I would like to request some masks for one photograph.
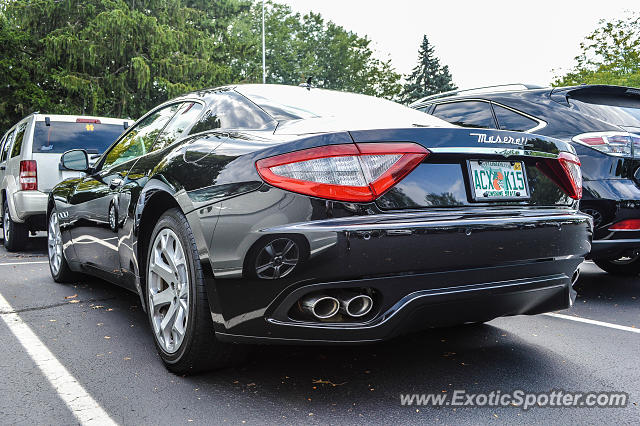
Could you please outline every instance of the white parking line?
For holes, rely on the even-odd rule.
[[[102,408],[56,358],[52,353],[23,321],[17,313],[0,314],[0,316],[4,322],[26,351],[63,401],[81,424],[112,425],[116,424]],[[0,309],[6,312],[12,312],[13,308],[0,293]]]
[[[585,323],[614,329],[636,333],[640,333],[640,329],[626,326],[594,320],[578,317],[567,315],[555,313],[546,313],[542,315],[544,315],[562,319]]]
[[[7,265],[15,265],[34,264],[47,264],[50,262],[46,261],[34,261],[32,262],[13,262],[1,263],[0,261],[0,266]]]

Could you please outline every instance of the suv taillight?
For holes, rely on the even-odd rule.
[[[582,198],[582,185],[581,164],[577,156],[568,152],[561,152],[556,159],[547,159],[537,163],[537,167],[560,187],[570,198],[578,200]]]
[[[623,131],[597,132],[586,133],[575,136],[572,140],[586,146],[612,156],[627,157],[636,157],[640,156],[640,135],[629,133]]]
[[[333,145],[317,147],[261,159],[256,162],[256,168],[263,180],[273,186],[290,191],[325,199],[352,202],[368,202],[373,201],[401,180],[426,158],[430,152],[419,145],[412,143],[359,143]]]
[[[640,231],[640,219],[626,219],[609,226],[608,231]]]
[[[20,169],[19,180],[22,190],[37,190],[38,183],[37,180],[37,164],[35,160],[21,160],[20,163]]]

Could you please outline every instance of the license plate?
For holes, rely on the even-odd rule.
[[[529,198],[529,192],[524,167],[522,162],[514,161],[490,161],[472,160],[467,162],[470,175],[471,192],[475,201],[491,200],[520,199],[525,199]]]

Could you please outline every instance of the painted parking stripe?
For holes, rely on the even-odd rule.
[[[17,313],[13,313],[13,308],[0,293],[0,309],[9,313],[0,315],[0,317],[20,343],[63,401],[82,425],[112,425],[116,424],[102,408],[81,385],[56,358],[52,352],[48,349],[24,321],[20,317]]]
[[[555,313],[547,313],[542,315],[544,315],[562,319],[585,323],[615,329],[640,334],[640,329],[626,326],[594,320],[578,317],[567,315]]]
[[[46,261],[34,261],[30,262],[10,262],[4,263],[0,262],[0,266],[7,265],[5,266],[16,265],[37,264],[47,264],[50,262]]]

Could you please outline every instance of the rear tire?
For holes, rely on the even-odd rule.
[[[173,208],[164,213],[158,221],[151,236],[147,254],[146,268],[147,312],[157,351],[168,370],[179,375],[190,375],[235,364],[244,353],[244,348],[238,345],[217,341],[215,335],[205,284],[194,237],[186,218],[179,209]]]
[[[613,275],[624,276],[635,276],[640,274],[640,255],[629,258],[626,257],[612,260],[598,259],[593,259],[593,262],[599,267],[605,271]]]
[[[5,199],[3,206],[3,229],[4,247],[11,252],[22,250],[26,247],[28,239],[29,232],[26,224],[14,222],[11,217],[9,209],[8,203]]]
[[[48,222],[47,233],[47,240],[49,264],[51,275],[55,282],[60,283],[68,283],[76,281],[79,275],[71,270],[64,255],[62,239],[57,214],[54,208],[50,214]]]

